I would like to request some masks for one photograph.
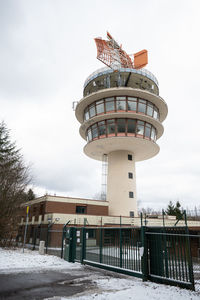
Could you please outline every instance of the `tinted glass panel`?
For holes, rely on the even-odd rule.
[[[92,139],[92,135],[91,130],[88,130],[88,140],[91,141]]]
[[[99,136],[105,135],[106,134],[106,130],[105,121],[100,122],[98,123],[99,131]]]
[[[138,112],[145,113],[146,111],[146,101],[142,100],[139,100],[138,107]]]
[[[96,104],[96,108],[97,114],[105,113],[104,112],[104,103],[102,99],[101,101],[97,101]]]
[[[152,126],[151,137],[152,138],[150,139],[155,140],[155,130]]]
[[[153,114],[153,105],[149,103],[148,102],[147,111],[147,115],[151,116],[152,118]]]
[[[115,109],[114,104],[114,100],[113,98],[107,98],[105,101],[106,106],[106,110],[107,112],[110,111],[114,111]],[[109,99],[113,99],[113,100],[110,101]]]
[[[120,133],[124,133],[125,131],[125,119],[118,119],[117,122],[117,132]]]
[[[110,134],[115,134],[115,123],[114,119],[110,120],[107,120],[107,133]]]
[[[116,109],[119,110],[126,110],[126,101],[116,100]]]
[[[143,135],[144,133],[144,122],[140,121],[138,121],[137,126],[137,134]]]
[[[154,112],[153,116],[156,120],[158,117],[158,112],[156,108],[154,108]]]
[[[92,135],[93,139],[98,137],[98,132],[97,127],[98,126],[94,125],[92,127]]]
[[[135,99],[135,101],[132,101],[128,100],[128,110],[131,111],[136,111],[137,107],[137,103]]]
[[[146,123],[145,130],[145,135],[146,137],[150,137],[151,131],[151,126],[147,124]]]
[[[128,119],[127,130],[128,133],[135,133],[136,127],[136,121],[134,120]]]
[[[96,115],[95,108],[95,107],[93,104],[92,107],[91,105],[89,109],[90,115],[90,117],[92,117]]]
[[[85,120],[88,120],[89,118],[89,112],[87,108],[85,111]]]

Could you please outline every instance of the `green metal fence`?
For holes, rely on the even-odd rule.
[[[187,227],[185,228],[168,228],[164,227],[154,228],[142,226],[141,228],[125,228],[121,227],[117,228],[108,228],[104,227],[100,228],[84,227],[69,227],[66,232],[65,239],[65,245],[64,258],[72,262],[76,261],[105,269],[135,276],[147,280],[174,285],[190,289],[194,289],[194,280],[189,238]]]
[[[146,228],[145,234],[147,243],[147,256],[146,258],[148,266],[148,272],[147,276],[149,280],[162,283],[168,283],[172,285],[178,285],[185,288],[194,289],[194,281],[192,259],[191,254],[189,237],[187,228],[179,227],[168,228]]]

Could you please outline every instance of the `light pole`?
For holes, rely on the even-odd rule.
[[[24,236],[23,248],[23,252],[24,254],[24,250],[26,238],[28,224],[28,220],[29,206],[27,206],[26,217],[25,231]]]

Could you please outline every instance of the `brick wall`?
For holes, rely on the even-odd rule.
[[[108,207],[106,206],[93,205],[89,204],[85,205],[84,203],[82,204],[59,202],[48,201],[47,203],[46,201],[46,208],[45,213],[61,213],[72,214],[76,214],[76,206],[82,206],[86,207],[86,214],[91,215],[98,215],[107,216],[108,214]]]

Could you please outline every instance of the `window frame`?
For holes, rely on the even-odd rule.
[[[155,104],[148,100],[138,97],[126,96],[122,95],[124,96],[113,96],[100,99],[97,100],[88,105],[84,110],[83,117],[85,121],[87,121],[92,118],[96,116],[109,113],[122,112],[132,112],[149,116],[157,120],[160,120],[160,115],[158,107]],[[117,101],[121,101],[125,102],[125,109],[117,109]],[[136,106],[136,110],[129,110],[128,107],[128,103],[129,101],[134,103],[135,101]],[[108,102],[113,102],[113,109],[107,111],[106,108],[106,103],[110,103]],[[104,106],[103,107],[103,112],[97,113],[97,107],[100,105]],[[144,111],[142,112],[139,111],[139,104],[143,104],[145,107]],[[152,115],[148,114],[147,115],[148,107],[151,107],[153,110]],[[90,116],[90,109],[93,108],[94,106],[94,113],[96,113],[92,116]],[[124,99],[119,99],[119,98],[123,98]],[[99,103],[97,102],[102,102],[103,103]],[[85,117],[88,116],[88,118]]]
[[[129,191],[129,198],[134,198],[134,192],[133,191]]]
[[[87,206],[85,205],[76,205],[76,214],[87,214]],[[80,210],[80,211],[77,210],[81,209]]]
[[[128,177],[129,179],[133,179],[133,172],[128,172]]]

